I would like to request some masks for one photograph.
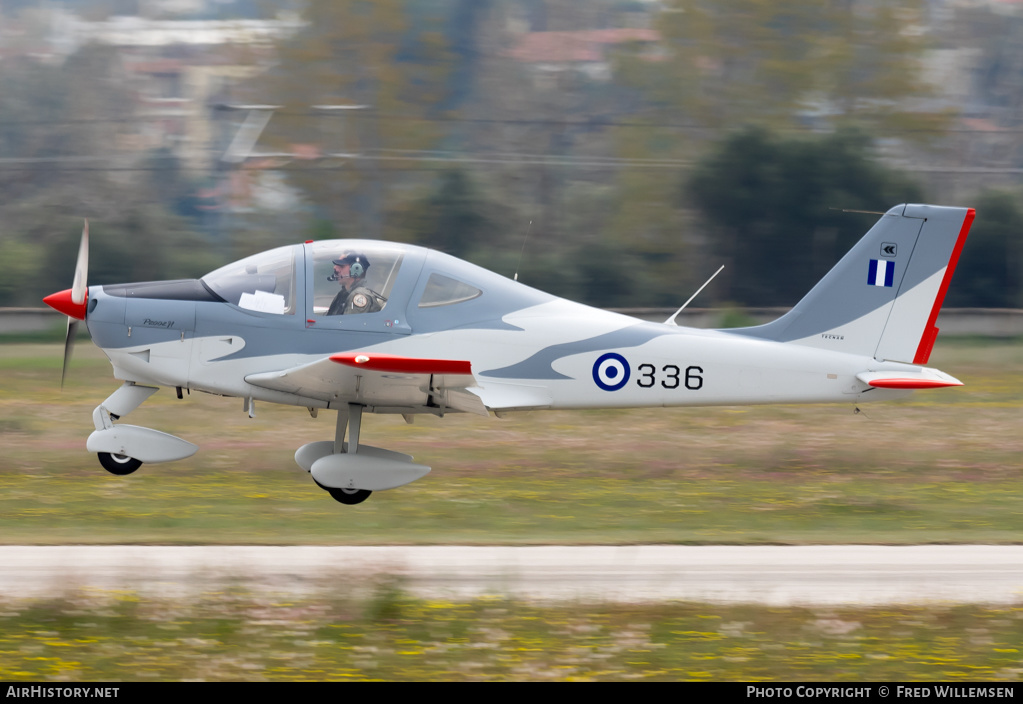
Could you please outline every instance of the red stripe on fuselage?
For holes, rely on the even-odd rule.
[[[968,210],[949,261],[913,361],[914,364],[927,364],[939,330],[935,324],[964,245],[975,216],[975,209],[971,208]]]

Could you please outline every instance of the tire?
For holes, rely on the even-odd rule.
[[[353,505],[361,503],[367,499],[373,492],[369,490],[326,488],[329,494],[337,501],[346,505]]]
[[[113,474],[119,476],[125,476],[134,472],[143,464],[142,461],[123,455],[100,452],[98,455],[99,460],[104,469]]]

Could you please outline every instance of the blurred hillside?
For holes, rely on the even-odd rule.
[[[519,280],[547,291],[604,306],[677,306],[723,262],[726,272],[701,295],[700,305],[792,305],[877,217],[842,210],[882,211],[902,201],[976,206],[979,213],[946,304],[958,306],[1023,307],[1023,253],[1018,196],[1023,168],[1023,5],[999,0],[912,0],[907,2],[774,0],[65,0],[40,7],[26,0],[0,0],[0,306],[38,305],[42,295],[69,286],[82,217],[91,219],[91,283],[197,276],[256,250],[315,237],[372,237],[420,243],[464,257],[510,276],[525,245]]]

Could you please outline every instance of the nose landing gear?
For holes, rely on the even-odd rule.
[[[97,453],[101,465],[109,472],[120,477],[133,473],[145,462],[167,462],[186,458],[196,453],[198,446],[169,434],[147,428],[123,424],[114,425],[113,420],[123,418],[159,389],[127,382],[93,411],[93,418],[96,429],[89,437],[86,444],[88,450]]]

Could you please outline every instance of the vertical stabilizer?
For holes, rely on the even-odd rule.
[[[728,331],[740,334],[796,344],[875,357],[879,359],[919,364],[927,364],[938,330],[935,323],[975,214],[973,209],[924,205],[900,205],[888,211],[874,226],[789,313],[766,325]]]

